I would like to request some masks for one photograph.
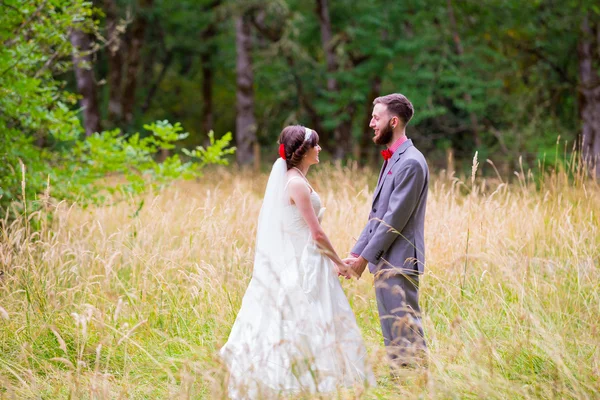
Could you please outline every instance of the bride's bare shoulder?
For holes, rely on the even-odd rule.
[[[299,191],[310,191],[309,187],[304,179],[300,176],[296,175],[292,175],[291,177],[290,175],[287,181],[287,185],[290,190]]]
[[[309,202],[309,198],[312,191],[309,185],[303,177],[298,175],[290,175],[287,184],[287,191],[290,198],[290,203],[293,204],[303,202]]]

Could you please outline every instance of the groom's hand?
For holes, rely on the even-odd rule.
[[[346,265],[350,268],[357,280],[361,277],[365,269],[368,264],[367,260],[361,256],[357,257],[350,257],[343,260]]]
[[[353,272],[350,267],[344,264],[340,264],[342,265],[335,265],[336,273],[337,271],[338,276],[343,276],[347,279],[351,279],[351,274],[352,276]]]

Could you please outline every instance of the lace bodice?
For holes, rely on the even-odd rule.
[[[306,226],[306,223],[299,210],[296,204],[289,204],[286,206],[286,210],[288,213],[288,217],[290,223],[299,227]],[[325,209],[322,205],[320,197],[315,191],[312,191],[310,195],[310,200],[316,215],[321,222],[323,213]]]
[[[299,210],[296,204],[292,204],[288,203],[285,207],[285,236],[290,239],[290,242],[293,246],[295,255],[298,261],[305,247],[308,243],[312,243],[312,237],[308,225]],[[322,205],[321,200],[317,192],[312,189],[306,181],[304,182],[311,188],[310,199],[311,203],[319,221],[321,222],[325,209]],[[289,199],[287,192],[285,196]]]

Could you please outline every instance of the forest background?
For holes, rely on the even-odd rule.
[[[31,194],[42,192],[50,177],[56,196],[69,196],[108,171],[126,172],[135,166],[130,156],[126,167],[114,154],[109,162],[104,156],[124,147],[122,142],[140,130],[139,138],[156,135],[157,126],[141,130],[156,121],[164,121],[162,141],[145,150],[146,161],[163,161],[183,147],[210,146],[210,130],[218,139],[232,132],[219,147],[236,146],[235,161],[240,165],[267,165],[276,157],[276,140],[283,125],[299,123],[317,130],[326,153],[323,159],[352,160],[376,168],[377,148],[371,142],[372,132],[368,125],[374,97],[401,91],[413,102],[416,112],[407,133],[426,156],[432,168],[468,172],[475,151],[481,160],[490,159],[505,178],[518,168],[552,167],[567,160],[575,149],[589,160],[600,155],[600,52],[599,7],[594,1],[427,1],[237,1],[138,1],[8,0],[1,3],[0,34],[3,45],[0,51],[0,137],[2,205],[16,199],[21,191],[21,161],[29,167],[28,186]],[[95,171],[61,171],[68,165],[94,166]],[[200,156],[196,153],[178,159],[181,164]],[[84,139],[97,132],[102,133],[96,141]],[[72,182],[67,190],[61,190],[65,181]]]

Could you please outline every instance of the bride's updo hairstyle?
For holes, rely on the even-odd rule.
[[[319,141],[319,137],[316,131],[312,130],[309,138],[305,142],[306,131],[305,127],[298,125],[292,125],[284,128],[281,133],[279,139],[279,144],[284,144],[285,158],[288,170],[299,165],[302,159],[308,150],[316,146]]]

